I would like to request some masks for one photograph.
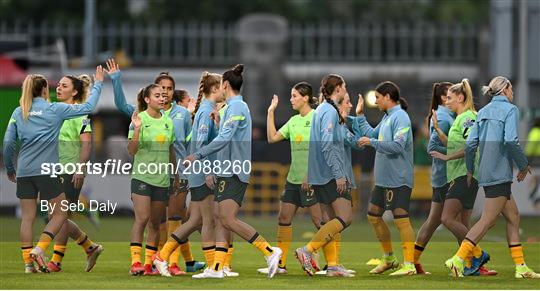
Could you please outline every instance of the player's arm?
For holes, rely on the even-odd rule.
[[[18,137],[17,132],[17,126],[15,116],[15,112],[19,109],[16,109],[13,113],[8,123],[8,126],[4,136],[3,143],[3,158],[9,180],[16,183],[16,173],[14,160],[17,146],[17,141]]]
[[[281,132],[277,131],[275,124],[275,119],[274,114],[275,110],[277,107],[279,100],[277,95],[274,95],[271,104],[268,109],[267,118],[267,138],[269,143],[275,143],[284,140],[284,138]]]
[[[97,104],[101,95],[101,91],[102,89],[104,72],[102,67],[98,66],[96,69],[94,86],[93,87],[90,96],[87,101],[81,104],[71,104],[60,102],[56,102],[51,104],[51,108],[57,115],[60,119],[64,120],[74,118],[80,116],[89,114],[93,111]]]

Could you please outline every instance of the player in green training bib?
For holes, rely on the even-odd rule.
[[[312,92],[312,88],[307,82],[302,82],[297,84],[292,88],[290,101],[293,109],[299,113],[290,118],[288,122],[278,130],[276,130],[274,119],[274,113],[279,101],[278,96],[274,95],[272,102],[268,109],[267,122],[267,137],[269,143],[275,143],[284,140],[290,140],[291,150],[291,163],[284,190],[280,199],[280,208],[278,218],[278,247],[282,249],[283,253],[279,263],[278,274],[287,274],[286,265],[287,256],[292,239],[292,221],[299,207],[308,207],[314,224],[318,229],[321,225],[322,215],[320,207],[317,199],[312,190],[307,183],[307,170],[311,123],[314,111],[312,106],[316,104],[316,100],[313,96]],[[265,274],[269,272],[266,267],[257,270]]]
[[[434,127],[442,142],[447,144],[447,154],[434,151],[430,152],[433,157],[447,162],[447,179],[449,186],[443,206],[442,222],[453,234],[460,244],[463,241],[469,229],[469,221],[475,201],[478,189],[478,184],[476,175],[468,182],[467,175],[467,170],[465,160],[465,148],[467,138],[476,120],[477,113],[474,106],[474,99],[470,85],[467,79],[463,79],[462,82],[455,84],[448,89],[448,93],[446,105],[449,109],[457,115],[449,131],[448,136],[439,128],[436,121],[437,115],[433,117]],[[481,261],[488,255],[478,246],[476,246],[470,268],[466,268],[465,275],[497,275],[496,271],[480,268],[485,262]]]
[[[58,147],[59,153],[59,162],[64,165],[70,164],[75,165],[79,164],[84,164],[90,159],[91,141],[91,132],[90,121],[87,116],[82,116],[71,119],[65,120],[60,130]],[[86,272],[91,271],[95,265],[97,259],[103,250],[102,246],[93,242],[71,219],[68,219],[55,238],[54,251],[51,261],[47,265],[47,269],[51,272],[60,272],[63,258],[67,248],[67,243],[70,236],[74,240],[83,247],[87,255]],[[90,76],[82,75],[77,77],[69,75],[64,77],[60,80],[56,89],[57,97],[58,101],[70,104],[80,104],[85,102],[91,82]],[[77,203],[84,180],[86,171],[83,166],[82,172],[68,173],[60,173],[60,180],[67,199],[71,203]]]
[[[131,185],[131,197],[134,206],[135,218],[131,233],[131,249],[132,265],[130,271],[131,275],[138,275],[151,269],[151,265],[143,267],[141,263],[142,242],[145,229],[148,225],[146,244],[146,255],[145,262],[151,262],[151,256],[156,252],[159,241],[159,229],[162,218],[165,214],[168,198],[168,194],[170,183],[170,175],[173,169],[168,164],[174,164],[176,160],[172,146],[174,139],[173,121],[161,112],[166,101],[161,86],[153,84],[141,89],[137,97],[138,110],[133,113],[129,134],[128,151],[134,158]]]

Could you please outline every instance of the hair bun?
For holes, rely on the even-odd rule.
[[[238,64],[233,67],[233,72],[234,74],[239,76],[242,75],[244,69],[244,65],[242,64]]]

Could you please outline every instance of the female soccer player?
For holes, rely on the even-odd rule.
[[[179,172],[181,178],[176,183],[175,178],[171,177],[169,192],[169,198],[167,210],[167,215],[162,220],[160,228],[161,237],[166,239],[164,223],[167,223],[168,232],[171,233],[180,225],[182,220],[186,218],[185,200],[188,190],[187,179],[182,175],[182,171]],[[173,118],[173,125],[180,123],[179,133],[187,137],[190,131],[186,129],[189,118],[189,112],[183,107],[176,105],[172,100],[172,95],[175,85],[174,79],[167,73],[160,73],[154,82],[162,88],[166,99],[164,107],[162,110],[164,115]],[[120,68],[112,58],[107,61],[107,71],[111,77],[113,86],[115,106],[124,114],[131,116],[136,109],[135,105],[127,103],[122,87]],[[202,262],[195,261],[192,255],[189,241],[187,241],[171,254],[170,263],[171,274],[179,275],[183,274],[177,263],[180,251],[186,263],[186,271],[193,272],[204,268],[205,264]],[[186,145],[182,142],[174,143],[177,159],[183,159],[187,154],[187,150]],[[157,271],[153,273],[157,276]]]
[[[446,162],[439,159],[432,159],[431,181],[432,189],[433,190],[431,208],[427,219],[420,228],[418,232],[415,244],[414,261],[417,274],[431,274],[425,271],[419,261],[421,255],[435,231],[441,223],[442,209],[446,194],[448,190],[448,186],[446,172]],[[431,106],[429,111],[428,120],[430,123],[430,136],[428,144],[428,153],[435,151],[446,154],[446,143],[443,143],[434,127],[435,122],[442,132],[447,135],[456,115],[445,106],[447,98],[448,88],[453,84],[448,82],[433,83]],[[435,121],[432,121],[432,116],[436,116]]]
[[[311,85],[305,82],[297,83],[292,89],[290,101],[293,109],[299,113],[290,118],[289,121],[278,130],[276,130],[274,118],[274,113],[279,101],[278,96],[274,95],[271,104],[268,109],[267,122],[267,138],[269,143],[275,143],[286,139],[290,139],[291,153],[291,165],[287,177],[286,185],[280,200],[280,208],[278,216],[278,237],[277,235],[278,246],[283,252],[279,265],[278,274],[283,274],[287,273],[286,266],[287,256],[292,239],[293,234],[292,229],[292,221],[299,207],[308,207],[312,221],[318,230],[321,225],[322,215],[320,206],[312,190],[307,183],[308,159],[311,123],[314,111],[312,107],[317,102],[313,95]],[[265,274],[269,271],[266,267],[258,270],[258,271]]]
[[[446,265],[456,277],[464,276],[465,260],[473,254],[477,244],[491,227],[495,225],[497,217],[502,213],[507,223],[507,239],[511,255],[516,267],[515,278],[529,278],[540,279],[540,274],[536,273],[525,264],[523,252],[519,236],[519,213],[514,199],[511,194],[512,174],[512,162],[516,163],[519,170],[517,177],[518,182],[523,181],[531,169],[525,156],[519,144],[518,133],[519,112],[517,107],[511,103],[513,99],[512,85],[506,77],[498,76],[491,80],[490,84],[483,88],[484,93],[492,97],[491,102],[479,111],[477,118],[467,140],[465,154],[467,174],[467,181],[470,185],[473,180],[473,174],[477,173],[479,186],[483,186],[486,198],[481,218],[467,233],[456,255],[446,261]],[[478,159],[476,154],[478,147],[480,148]],[[475,172],[475,163],[478,168]]]
[[[173,102],[175,102],[177,105],[182,106],[187,109],[189,106],[192,99],[189,95],[189,93],[185,90],[175,89],[172,96]]]
[[[44,253],[67,219],[67,212],[61,210],[61,202],[67,200],[59,178],[50,176],[41,172],[42,165],[52,165],[58,163],[58,136],[64,120],[89,114],[93,111],[100,97],[103,79],[103,67],[97,66],[95,74],[95,83],[90,97],[84,104],[74,105],[60,102],[54,103],[49,102],[49,89],[47,81],[42,75],[33,74],[26,77],[22,86],[22,94],[20,100],[20,106],[15,109],[10,119],[4,138],[3,158],[9,180],[17,184],[17,196],[20,200],[22,216],[21,221],[20,236],[22,253],[26,273],[32,273],[37,272],[33,264],[35,261],[42,272],[48,272],[47,265],[47,260]],[[39,200],[47,200],[49,204],[49,221],[45,227],[35,248],[33,248],[33,224],[36,214],[36,204],[39,192]],[[18,146],[17,170],[14,165],[14,157],[17,150]]]
[[[341,76],[331,74],[324,77],[321,83],[320,92],[324,99],[314,112],[310,134],[310,142],[308,160],[308,184],[312,186],[315,194],[324,212],[328,214],[329,221],[323,225],[306,246],[296,249],[295,254],[301,265],[308,275],[312,276],[317,268],[313,258],[313,253],[334,241],[335,236],[342,232],[352,222],[352,212],[350,190],[345,167],[345,152],[342,133],[340,129],[340,123],[344,123],[344,119],[340,115],[336,104],[340,104],[347,93],[345,82]],[[336,264],[335,266],[328,266],[327,273],[333,274],[337,276],[344,276],[349,273],[341,266]],[[331,257],[326,260],[332,261]]]
[[[84,164],[89,160],[91,148],[91,134],[90,121],[86,115],[64,121],[59,136],[59,162],[64,165],[71,164],[75,165],[79,163]],[[47,267],[50,272],[57,272],[61,271],[61,263],[66,251],[68,238],[70,237],[83,247],[87,255],[87,259],[86,272],[91,271],[95,264],[98,257],[103,250],[102,246],[93,242],[72,220],[68,219],[59,232],[55,237],[54,252],[53,256]],[[80,104],[86,101],[91,80],[89,76],[83,75],[77,77],[69,75],[64,77],[60,80],[56,89],[57,100],[69,104]],[[74,173],[72,174],[64,173],[60,175],[60,180],[67,199],[70,203],[77,203],[84,180],[85,176],[83,168],[83,173]]]
[[[214,260],[212,268],[208,268],[202,273],[192,277],[197,278],[224,278],[223,267],[229,244],[227,230],[235,233],[251,243],[263,253],[267,261],[269,269],[268,277],[272,278],[277,270],[282,251],[278,248],[271,246],[254,228],[237,218],[237,214],[242,203],[249,179],[251,156],[251,119],[249,109],[239,93],[243,82],[243,65],[239,64],[232,69],[228,70],[223,74],[220,89],[226,97],[227,107],[221,122],[218,136],[211,142],[186,158],[186,164],[193,165],[195,160],[200,160],[216,153],[220,166],[212,165],[213,172],[217,172],[217,186],[216,198],[218,205],[217,213],[220,219],[216,227],[216,244]],[[160,256],[156,256],[154,263],[162,275],[169,276],[165,261]],[[183,242],[172,236],[167,240],[173,244]]]
[[[381,274],[390,269],[396,269],[399,265],[398,260],[393,254],[389,229],[382,216],[386,210],[391,210],[402,241],[404,260],[404,264],[402,268],[390,274],[392,276],[408,275],[417,274],[414,265],[414,232],[409,219],[409,205],[413,184],[413,143],[410,118],[406,112],[407,106],[405,99],[401,97],[399,87],[392,82],[386,81],[379,84],[375,90],[377,107],[386,114],[376,128],[371,127],[363,114],[363,100],[360,95],[357,111],[360,115],[354,119],[353,129],[355,133],[363,136],[358,142],[360,146],[371,146],[376,150],[375,165],[375,184],[368,209],[368,220],[373,227],[377,237],[381,243],[384,254],[380,264],[369,272],[373,274]]]
[[[474,106],[474,99],[471,88],[467,79],[463,79],[460,83],[451,86],[448,90],[446,105],[449,109],[457,115],[449,131],[447,137],[438,125],[436,112],[432,118],[434,128],[443,144],[447,144],[447,154],[432,150],[431,154],[435,159],[439,159],[447,163],[447,181],[449,185],[444,204],[442,214],[442,222],[455,236],[459,244],[461,243],[469,229],[469,221],[477,194],[478,188],[478,183],[476,178],[472,178],[471,183],[467,183],[467,173],[464,156],[465,150],[465,142],[476,119],[476,112]],[[475,247],[473,256],[470,267],[465,272],[466,275],[472,275],[480,271],[479,268],[489,260],[489,255],[479,247]]]
[[[191,190],[191,202],[190,206],[191,212],[188,221],[175,230],[171,235],[176,240],[171,240],[165,244],[155,257],[168,258],[173,250],[178,247],[177,241],[185,241],[190,234],[202,226],[201,232],[202,246],[208,266],[212,265],[214,258],[215,240],[214,209],[214,175],[210,173],[206,174],[202,171],[196,170],[197,167],[193,167],[189,172],[193,172],[188,177]],[[218,128],[210,117],[210,115],[215,109],[215,105],[222,95],[220,91],[221,75],[204,72],[200,80],[198,97],[193,117],[194,121],[193,126],[194,130],[190,138],[190,152],[195,152],[212,141],[217,136]],[[214,154],[206,159],[200,161],[200,165],[213,165],[215,158]]]
[[[129,134],[128,151],[130,155],[134,156],[131,185],[132,198],[135,215],[135,219],[131,233],[131,248],[132,265],[130,271],[131,275],[138,275],[144,272],[149,275],[152,273],[151,266],[151,256],[156,252],[159,239],[159,227],[161,219],[165,212],[168,195],[168,189],[170,185],[168,166],[164,171],[161,165],[171,162],[175,163],[174,159],[169,158],[174,155],[172,144],[174,140],[173,121],[168,117],[161,113],[165,103],[165,97],[160,86],[153,84],[147,86],[140,91],[137,97],[138,103],[138,110],[133,113]],[[148,226],[145,257],[145,267],[141,265],[141,253],[144,230]],[[150,165],[157,165],[159,171],[155,175],[147,173]]]

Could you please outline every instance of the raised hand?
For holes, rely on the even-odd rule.
[[[274,112],[277,107],[277,106],[279,102],[279,98],[278,96],[274,94],[270,105],[268,108],[268,112]]]
[[[141,127],[140,126],[142,125],[142,121],[140,117],[138,115],[138,110],[135,110],[132,115],[131,120],[132,123],[136,129]]]
[[[120,71],[119,65],[116,63],[114,59],[108,59],[106,62],[107,69],[104,71],[109,75],[110,75],[118,71]]]
[[[436,111],[432,109],[432,115],[431,119],[432,123],[434,129],[438,129],[439,128],[438,123],[437,115]]]
[[[100,65],[96,67],[96,71],[94,75],[94,80],[97,81],[103,81],[104,79],[104,70],[102,66]]]
[[[358,94],[359,97],[357,105],[355,111],[356,115],[359,115],[363,114],[364,102],[364,100],[361,94]]]

